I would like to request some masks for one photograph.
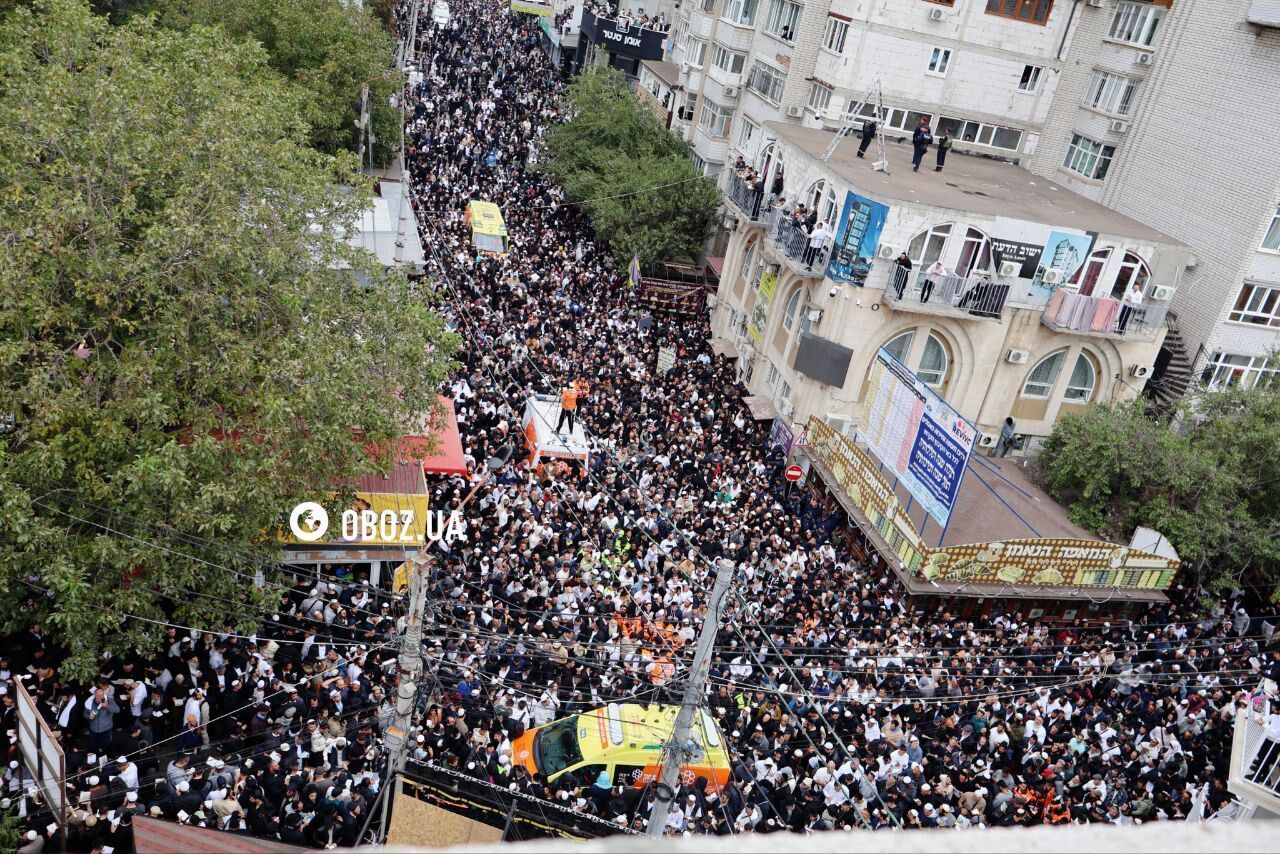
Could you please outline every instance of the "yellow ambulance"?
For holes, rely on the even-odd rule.
[[[473,244],[478,251],[501,256],[507,254],[507,230],[499,206],[491,202],[473,199],[468,205],[465,220],[471,227]]]
[[[561,719],[525,732],[513,745],[513,763],[522,765],[532,773],[544,773],[549,781],[562,781],[566,777],[579,786],[593,786],[605,772],[611,785],[642,787],[655,781],[660,775],[663,746],[671,737],[679,707],[670,705],[625,703],[610,704],[603,708]],[[695,716],[693,735],[701,756],[681,769],[682,780],[690,785],[702,776],[708,780],[708,791],[717,791],[730,779],[731,763],[723,738],[713,718],[701,709]]]

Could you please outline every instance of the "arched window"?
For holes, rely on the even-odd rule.
[[[1065,357],[1066,351],[1062,350],[1049,355],[1040,361],[1029,374],[1022,391],[1023,397],[1046,399],[1050,396]]]
[[[802,200],[805,204],[809,205],[811,210],[818,211],[818,222],[825,221],[831,223],[835,221],[837,204],[835,192],[827,180],[823,179],[816,182]]]
[[[976,270],[991,270],[991,246],[990,241],[985,234],[974,228],[967,228],[956,269],[956,275],[964,277]]]
[[[952,228],[952,224],[948,223],[934,226],[928,230],[917,234],[912,240],[908,248],[908,256],[917,267],[926,267],[932,264],[941,257]]]
[[[784,313],[784,328],[789,331],[793,329],[797,313],[800,307],[803,288],[797,287],[787,302]]]
[[[1113,250],[1109,247],[1091,253],[1086,263],[1082,265],[1071,278],[1069,282],[1079,285],[1079,294],[1084,295],[1093,295],[1106,264]]]
[[[917,374],[926,385],[935,388],[941,387],[945,382],[949,365],[949,359],[946,346],[938,337],[930,333],[927,338]]]
[[[1063,397],[1065,401],[1073,403],[1088,403],[1092,398],[1096,384],[1097,370],[1091,358],[1082,352],[1078,357],[1067,384]]]
[[[1120,299],[1128,292],[1132,284],[1137,283],[1140,289],[1145,292],[1147,282],[1150,277],[1149,269],[1143,259],[1133,252],[1126,251],[1118,271],[1111,293],[1113,298]]]
[[[742,279],[748,279],[750,275],[756,249],[756,243],[752,242],[746,249],[740,271]]]
[[[900,334],[892,339],[884,345],[885,349],[892,354],[900,361],[905,361],[914,337],[914,329]]]

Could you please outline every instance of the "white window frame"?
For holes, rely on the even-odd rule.
[[[1116,151],[1115,146],[1107,145],[1088,138],[1078,133],[1074,133],[1063,163],[1063,168],[1092,180],[1103,181],[1108,173]]]
[[[739,128],[738,140],[738,144],[740,148],[751,145],[759,128],[759,126],[744,116]]]
[[[910,329],[896,335],[883,345],[885,349],[905,364],[914,340],[915,329]],[[894,345],[901,340],[906,342],[901,348],[901,354],[895,351]]]
[[[955,223],[940,223],[914,235],[908,245],[908,252],[919,238],[921,241],[919,255],[910,259],[916,267],[923,269],[943,257]],[[936,254],[930,257],[930,246],[936,246]]]
[[[731,124],[733,109],[719,104],[704,96],[698,125],[711,136],[717,138],[726,138]]]
[[[1024,133],[1022,129],[995,125],[943,115],[938,118],[934,128],[935,137],[941,134],[945,122],[955,122],[958,126],[952,133],[953,140],[961,142],[965,145],[978,145],[1002,151],[1018,151],[1022,143]],[[995,144],[1002,133],[1012,133],[1017,135],[1012,145]]]
[[[747,248],[740,269],[740,275],[744,280],[749,278],[751,267],[757,247],[757,242],[752,242]]]
[[[783,325],[787,331],[791,331],[794,327],[797,314],[800,312],[804,288],[802,287],[797,287],[788,300],[785,307]]]
[[[734,25],[750,27],[754,26],[760,0],[725,0],[724,6],[722,10],[722,17]]]
[[[927,336],[924,348],[921,354],[919,367],[914,373],[928,386],[937,390],[946,384],[950,367],[950,356],[945,342],[938,336],[930,332]],[[940,371],[924,369],[924,361],[931,345],[936,345],[942,357],[942,365]]]
[[[918,112],[885,105],[884,110],[884,124],[886,128],[912,132],[918,123],[920,116],[927,116],[932,119],[935,114]],[[876,119],[876,107],[874,101],[869,100],[858,113],[859,119]],[[856,103],[851,100],[850,108]]]
[[[1245,281],[1228,315],[1228,321],[1253,326],[1261,326],[1269,328],[1280,328],[1280,286]]]
[[[1095,68],[1083,101],[1085,107],[1113,116],[1127,116],[1132,113],[1139,81],[1133,78]]]
[[[716,42],[714,46],[712,66],[730,75],[740,76],[745,68],[747,54],[732,50]],[[722,64],[722,60],[728,62],[729,68]],[[737,70],[733,69],[734,60],[736,60]]]
[[[803,5],[792,0],[771,0],[769,11],[764,26],[765,32],[790,43],[794,43],[799,25],[803,12]],[[789,36],[783,37],[782,32],[784,27],[788,28]]]
[[[1140,47],[1152,47],[1156,36],[1160,29],[1166,10],[1149,2],[1133,2],[1133,0],[1122,0],[1116,7],[1108,33],[1107,39]]]
[[[811,89],[807,105],[817,113],[821,115],[826,111],[830,104],[834,89],[820,81],[814,80],[811,85]]]
[[[702,12],[710,14],[714,14],[716,6],[717,0],[702,0],[701,7]]]
[[[1092,359],[1082,351],[1078,356],[1068,380],[1063,396],[1063,401],[1072,404],[1088,404],[1092,399],[1096,388],[1098,371]],[[1088,373],[1087,383],[1076,384],[1076,372],[1083,363]]]
[[[699,174],[706,174],[707,162],[694,150],[690,150],[690,158]]]
[[[1067,354],[1067,350],[1059,350],[1046,356],[1037,362],[1028,374],[1021,391],[1021,396],[1032,399],[1045,400],[1050,398]],[[1049,364],[1047,377],[1040,380],[1034,379],[1037,371]]]
[[[824,49],[837,55],[842,55],[846,45],[849,28],[849,23],[839,18],[829,17],[827,28],[824,37]]]
[[[708,42],[702,39],[690,37],[685,46],[685,60],[693,68],[700,69],[704,68]]]
[[[746,85],[762,97],[775,103],[781,103],[785,89],[787,76],[785,72],[769,64],[757,59],[752,68]]]
[[[1017,87],[1018,91],[1029,94],[1033,94],[1038,92],[1041,78],[1044,68],[1040,66],[1030,64],[1026,64],[1020,76],[1019,82]]]
[[[1280,379],[1280,364],[1271,365],[1268,356],[1251,356],[1227,353],[1219,351],[1212,356],[1202,371],[1201,380],[1210,390],[1216,391],[1238,385],[1246,389],[1252,388],[1265,378],[1271,383]]]
[[[1278,203],[1269,225],[1264,234],[1260,247],[1261,251],[1280,253],[1280,203]]]
[[[931,76],[946,77],[948,72],[953,53],[950,48],[935,46],[932,48],[926,71]]]

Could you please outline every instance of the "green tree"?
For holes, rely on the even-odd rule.
[[[141,17],[114,28],[77,0],[41,0],[34,10],[14,9],[0,23],[0,61],[7,83],[0,91],[0,268],[0,590],[0,629],[39,623],[73,647],[72,674],[92,673],[100,653],[146,645],[163,619],[197,627],[255,626],[266,598],[248,582],[254,568],[279,559],[274,539],[295,503],[310,499],[344,507],[358,475],[390,467],[387,452],[372,460],[365,446],[385,447],[433,406],[456,342],[401,275],[382,272],[372,255],[338,238],[370,199],[352,154],[325,155],[309,147],[299,97],[268,70],[263,49],[202,25],[176,32]]]
[[[398,70],[388,71],[394,55],[394,40],[373,13],[339,0],[151,0],[165,25],[182,29],[195,24],[219,26],[235,39],[253,39],[266,49],[269,65],[288,79],[304,96],[305,117],[311,127],[311,145],[327,153],[357,149],[359,134],[356,123],[363,84],[369,83],[373,131],[380,144],[374,147],[375,163],[388,163],[392,146],[399,144],[398,121],[400,112],[389,107],[389,97],[400,88],[402,79]]]
[[[1255,584],[1273,600],[1280,601],[1280,393],[1280,387],[1211,391],[1183,404],[1179,414],[1183,429],[1175,431],[1147,415],[1141,401],[1095,406],[1086,413],[1061,420],[1047,441],[1039,463],[1045,485],[1054,496],[1070,506],[1072,520],[1094,532],[1122,542],[1141,524],[1165,533],[1182,558],[1186,580],[1213,593],[1241,584]]]
[[[712,178],[700,178],[688,156],[688,145],[661,125],[654,114],[637,101],[624,75],[615,69],[594,67],[575,78],[566,95],[572,118],[548,131],[543,169],[562,184],[570,200],[587,200],[584,206],[600,239],[606,243],[620,265],[628,264],[633,254],[638,255],[642,266],[681,255],[697,255],[702,249],[721,198]]]

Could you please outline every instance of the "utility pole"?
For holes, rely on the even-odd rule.
[[[694,661],[687,679],[681,706],[676,718],[673,734],[665,749],[661,777],[655,789],[656,801],[647,825],[647,836],[660,837],[664,835],[670,808],[675,796],[682,766],[695,758],[698,749],[692,738],[692,729],[696,714],[702,707],[711,658],[722,615],[724,601],[734,574],[734,562],[722,557],[718,562],[715,580],[698,639]]]
[[[390,804],[399,775],[405,765],[407,737],[412,724],[423,667],[421,649],[423,624],[428,602],[428,584],[426,576],[429,564],[425,556],[420,555],[412,559],[409,581],[408,600],[408,613],[405,631],[401,638],[397,662],[398,675],[396,701],[396,715],[394,723],[388,727],[384,740],[388,752],[385,784],[388,788],[382,795],[381,839],[385,840],[388,829],[388,817]]]

